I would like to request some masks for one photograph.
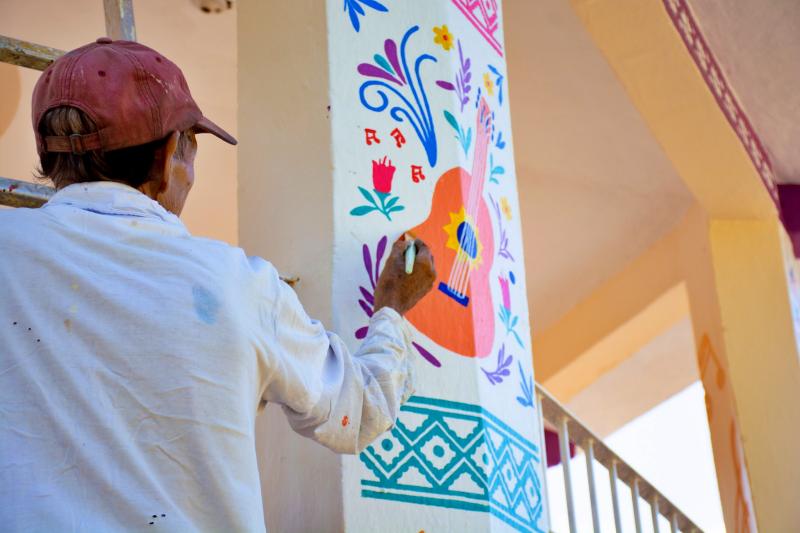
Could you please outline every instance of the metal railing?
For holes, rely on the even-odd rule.
[[[595,461],[608,469],[610,481],[613,512],[616,532],[622,533],[622,524],[617,481],[621,481],[631,489],[635,531],[642,533],[642,519],[639,501],[643,499],[650,504],[653,532],[660,533],[659,514],[669,522],[672,532],[701,532],[700,528],[656,488],[608,447],[603,441],[583,424],[540,385],[536,382],[536,390],[538,407],[543,419],[541,440],[544,444],[544,424],[545,420],[558,429],[560,455],[564,478],[564,485],[570,533],[575,533],[579,530],[576,522],[575,499],[573,494],[570,449],[570,441],[585,452],[593,532],[600,533],[600,524],[595,473]],[[550,502],[549,493],[545,500]],[[547,493],[546,478],[544,488]]]

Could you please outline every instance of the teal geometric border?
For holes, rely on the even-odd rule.
[[[361,479],[363,497],[489,513],[501,519],[519,531],[543,533],[544,529],[539,523],[542,518],[544,505],[537,468],[540,463],[540,450],[494,415],[477,405],[424,397],[414,396],[402,407],[398,422],[392,430],[362,452],[359,457],[371,474],[372,479]]]

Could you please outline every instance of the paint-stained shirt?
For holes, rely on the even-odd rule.
[[[72,185],[60,191],[42,208],[0,210],[0,528],[4,531],[106,531],[163,529],[173,531],[261,531],[265,530],[254,439],[254,419],[266,401],[280,404],[294,430],[338,452],[356,453],[394,424],[401,404],[412,392],[409,332],[401,316],[383,307],[371,318],[367,337],[355,353],[350,353],[342,340],[308,317],[295,294],[268,262],[222,242],[191,236],[180,220],[145,195],[125,185],[104,182]]]

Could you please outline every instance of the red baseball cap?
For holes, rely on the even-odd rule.
[[[109,151],[144,144],[164,138],[174,131],[185,131],[193,128],[198,133],[211,133],[230,144],[237,144],[236,139],[204,116],[191,95],[186,81],[179,67],[153,49],[132,41],[115,41],[103,36],[95,42],[73,50],[60,57],[45,70],[37,81],[32,97],[32,118],[39,155],[48,152],[69,152],[80,154],[93,150]],[[40,122],[47,111],[58,106],[71,106],[81,109],[94,121],[98,129],[95,134],[42,137],[39,131]]]

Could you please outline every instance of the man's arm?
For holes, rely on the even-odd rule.
[[[368,334],[357,351],[352,354],[338,336],[325,330],[321,323],[308,317],[293,290],[279,282],[279,296],[274,303],[269,334],[263,336],[262,347],[267,366],[267,374],[262,399],[281,404],[293,430],[341,453],[357,453],[394,425],[401,405],[413,392],[410,355],[411,341],[408,328],[401,316],[429,291],[435,278],[433,263],[428,247],[418,242],[418,252],[412,275],[406,274],[403,256],[407,243],[400,241],[394,245],[375,290],[375,313],[370,321]]]

